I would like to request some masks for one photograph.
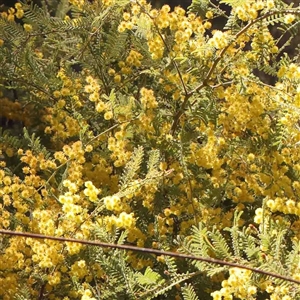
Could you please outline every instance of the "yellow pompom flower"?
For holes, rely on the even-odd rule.
[[[288,24],[292,23],[295,19],[295,15],[289,14],[287,14],[284,19],[284,21],[287,25]]]
[[[28,24],[24,24],[23,26],[25,30],[25,31],[30,32],[31,32],[33,28],[32,29],[32,25]]]
[[[104,119],[107,120],[109,120],[113,118],[113,114],[112,111],[107,111],[104,115]]]

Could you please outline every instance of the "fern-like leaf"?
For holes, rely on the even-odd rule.
[[[27,300],[31,299],[31,292],[28,286],[23,286],[19,289],[21,290],[15,295],[14,300]]]
[[[235,7],[240,6],[247,2],[247,0],[222,0],[220,1],[221,5],[223,3],[228,5],[234,8]]]
[[[108,61],[114,60],[119,57],[124,53],[124,48],[126,48],[126,44],[128,37],[128,33],[126,32],[119,33],[118,31],[114,30],[113,32],[107,33],[105,37],[104,38],[105,42],[104,49],[103,51],[107,53],[108,58],[107,56]]]
[[[165,258],[165,262],[168,268],[168,272],[170,275],[171,276],[176,276],[176,275],[178,271],[178,266],[177,268],[176,262],[174,257],[166,256]]]
[[[160,160],[160,154],[159,150],[151,150],[149,154],[149,158],[147,166],[148,166],[148,171],[146,177],[147,178],[153,178],[157,176],[158,176],[159,172],[158,167]]]
[[[51,154],[48,151],[41,143],[41,141],[39,137],[36,137],[36,134],[34,133],[30,136],[28,131],[25,127],[23,130],[25,140],[27,140],[29,148],[30,148],[36,153],[43,153],[45,158],[49,158]]]
[[[231,228],[226,228],[226,230],[230,232],[232,241],[232,246],[234,253],[235,257],[240,257],[241,253],[240,252],[241,242],[240,238],[240,234],[238,226],[238,222],[242,213],[243,212],[238,212],[236,211],[234,216],[234,220],[233,225]]]
[[[25,145],[23,140],[13,134],[15,132],[11,132],[11,130],[3,130],[1,126],[0,128],[0,143],[2,143],[8,146],[15,148],[21,148]]]
[[[191,13],[196,13],[202,17],[205,17],[205,15],[208,9],[209,3],[209,1],[207,0],[192,0],[192,2],[190,6],[188,8],[188,12]]]
[[[165,280],[162,278],[160,274],[154,271],[149,267],[147,267],[144,273],[145,274],[139,273],[137,273],[136,276],[139,284],[148,288],[152,287],[157,284],[161,284],[164,283]]]
[[[121,178],[121,183],[122,187],[127,187],[125,186],[132,182],[135,176],[140,168],[141,164],[143,160],[144,155],[144,151],[142,146],[141,146],[137,148],[136,148],[133,153],[131,159],[127,164],[124,170],[124,172]]]
[[[230,248],[225,238],[222,234],[218,229],[214,228],[215,229],[211,232],[209,234],[211,241],[211,242],[213,246],[213,250],[218,258],[223,259],[232,259],[233,254],[231,253]]]
[[[189,285],[185,285],[182,289],[182,293],[184,300],[199,300],[198,296],[196,294],[194,289],[192,285],[188,284]]]

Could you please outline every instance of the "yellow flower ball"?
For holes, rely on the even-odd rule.
[[[24,24],[23,26],[25,30],[25,31],[30,32],[31,32],[33,28],[32,29],[32,25],[28,24]]]
[[[104,115],[104,119],[107,120],[109,120],[113,118],[113,113],[111,111],[107,111]]]
[[[115,75],[114,78],[114,82],[116,83],[120,83],[122,78],[121,75]]]

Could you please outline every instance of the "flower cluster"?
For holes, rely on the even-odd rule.
[[[124,166],[131,156],[131,151],[128,151],[128,143],[124,137],[124,133],[122,129],[121,131],[117,131],[115,134],[115,137],[109,137],[108,142],[108,149],[112,152],[110,156],[113,161],[114,161],[114,165],[115,167],[119,167]]]
[[[235,268],[231,268],[229,271],[229,278],[222,281],[222,288],[220,291],[216,291],[211,294],[214,300],[229,299],[233,299],[233,296],[239,299],[255,299],[255,295],[257,292],[257,288],[251,284],[251,279],[252,271]]]
[[[159,35],[155,35],[153,36],[148,36],[148,45],[150,53],[151,53],[152,59],[154,59],[154,60],[162,58],[164,53],[164,43],[162,39]]]
[[[84,4],[84,0],[69,0],[69,3],[81,9],[82,8]]]
[[[0,116],[8,120],[12,120],[15,122],[21,122],[26,126],[32,126],[33,124],[34,117],[32,114],[32,106],[28,106],[24,107],[18,102],[14,102],[5,97],[1,97],[3,98],[0,98],[0,105],[1,107]],[[38,119],[38,115],[34,116]]]
[[[235,8],[235,13],[237,17],[241,20],[245,22],[247,21],[256,19],[258,15],[259,11],[260,11],[264,9],[266,5],[263,1],[259,0],[260,1],[250,1],[246,2],[241,5],[240,5]]]
[[[24,15],[24,10],[22,8],[22,4],[20,3],[15,3],[14,9],[13,7],[9,8],[7,12],[1,12],[1,17],[4,18],[5,18],[10,21],[14,21],[16,16],[17,19],[21,19]]]
[[[210,41],[211,45],[215,47],[217,49],[221,49],[226,47],[228,43],[228,39],[226,38],[226,34],[218,30],[214,32],[213,35],[212,39]]]
[[[9,121],[2,125],[5,134],[0,134],[0,228],[64,237],[130,244],[135,246],[176,251],[188,251],[204,257],[234,253],[238,261],[247,261],[248,266],[277,268],[278,261],[292,278],[300,279],[298,247],[300,239],[300,153],[299,142],[300,68],[296,60],[285,57],[278,63],[273,63],[273,57],[278,54],[278,39],[270,33],[270,12],[280,16],[276,21],[288,24],[298,21],[298,16],[272,0],[254,0],[235,3],[230,17],[232,29],[213,30],[212,21],[220,16],[216,7],[208,8],[202,17],[177,6],[173,11],[167,4],[156,10],[144,1],[93,1],[69,0],[70,4],[78,8],[70,10],[72,15],[53,18],[44,13],[45,28],[32,22],[32,6],[18,4],[0,17],[7,26],[0,25],[0,56],[4,63],[1,86],[7,87],[0,99],[0,117]],[[256,276],[247,270],[235,268],[226,269],[208,269],[209,264],[195,263],[192,268],[200,270],[202,276],[194,276],[188,263],[179,264],[166,256],[140,255],[135,253],[74,243],[14,237],[1,238],[0,267],[0,299],[20,298],[23,288],[34,298],[45,297],[51,299],[92,299],[103,296],[112,299],[148,297],[150,291],[165,292],[169,298],[180,299],[194,283],[201,299],[210,295],[215,299],[254,299],[266,293],[273,299],[294,299],[296,286],[271,281],[262,275]],[[252,71],[263,65],[277,77],[273,86],[259,79]],[[24,13],[28,19],[25,29],[13,23],[16,17],[22,17]],[[73,56],[82,66],[81,72],[75,72],[70,65]],[[25,136],[10,126],[11,121],[26,127]],[[19,99],[9,100],[6,95],[11,88],[16,88]],[[20,53],[20,45],[26,42],[29,57]],[[200,228],[199,234],[190,234],[195,226]],[[203,289],[203,280],[207,275],[208,288]],[[175,287],[173,278],[180,278]],[[187,279],[190,285],[181,285]],[[195,246],[201,240],[201,247]],[[116,283],[118,288],[110,289]]]
[[[149,90],[145,88],[142,88],[140,92],[141,96],[141,98],[140,100],[145,109],[152,109],[157,107],[158,106],[158,102],[157,102],[153,92],[152,90]]]
[[[293,63],[288,66],[283,65],[280,69],[279,69],[277,74],[279,78],[284,78],[284,77],[289,79],[290,80],[298,80],[299,82],[300,76],[300,67]]]
[[[61,89],[53,91],[53,96],[55,99],[55,105],[46,108],[43,114],[43,120],[48,126],[45,127],[44,132],[50,135],[53,141],[59,143],[60,141],[65,140],[76,135],[84,125],[86,122],[81,120],[80,122],[70,113],[69,108],[72,107],[81,107],[83,104],[81,100],[78,95],[78,90],[82,89],[82,85],[79,79],[72,80],[66,75],[64,69],[60,69],[57,74],[57,77],[61,85]]]
[[[130,51],[127,57],[126,58],[126,62],[128,65],[129,66],[140,67],[141,65],[141,60],[143,59],[143,55],[138,52],[134,50],[130,50]]]
[[[113,210],[120,211],[120,207],[121,201],[120,197],[119,197],[116,195],[112,196],[109,196],[104,198],[104,204],[106,208],[107,209],[113,211]]]
[[[123,228],[131,230],[134,228],[136,220],[135,219],[133,213],[131,213],[129,214],[123,211],[123,212],[120,213],[119,216],[111,215],[113,216],[106,217],[105,221],[106,225],[108,231],[113,231],[113,228],[119,227],[117,228]]]
[[[84,194],[88,197],[90,201],[95,202],[98,200],[98,195],[100,192],[100,190],[95,187],[92,183],[93,182],[89,181],[85,182],[85,187],[84,191]]]

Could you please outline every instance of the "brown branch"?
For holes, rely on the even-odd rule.
[[[174,252],[158,250],[150,248],[146,248],[134,246],[114,244],[88,240],[69,238],[51,236],[26,232],[18,232],[7,230],[0,230],[0,234],[18,236],[39,239],[43,239],[54,240],[62,242],[70,242],[96,246],[107,248],[124,250],[155,254],[158,255],[163,255],[178,258],[195,260],[215,264],[243,269],[249,270],[253,272],[272,277],[295,283],[300,285],[300,281],[289,277],[256,268],[236,263],[221,260],[212,258],[208,258],[185,254]]]
[[[190,91],[185,97],[183,102],[181,106],[175,115],[173,120],[173,124],[172,124],[170,132],[171,132],[171,135],[175,135],[174,134],[179,123],[180,118],[184,112],[185,109],[189,99],[192,95]],[[201,86],[197,87],[199,88],[199,90],[203,88],[206,84],[204,83],[202,83]]]

